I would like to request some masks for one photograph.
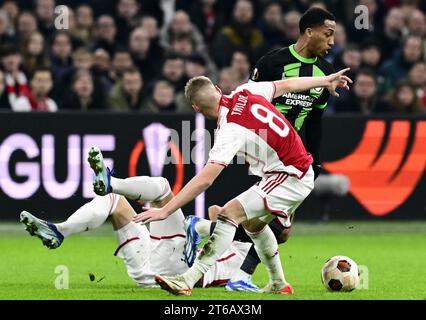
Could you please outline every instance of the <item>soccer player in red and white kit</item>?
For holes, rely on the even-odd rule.
[[[314,88],[327,88],[332,95],[338,95],[335,90],[338,86],[349,90],[348,83],[352,82],[344,73],[350,69],[344,69],[337,73],[321,77],[304,77],[270,82],[248,83],[239,87],[229,96],[224,96],[218,88],[206,77],[196,77],[189,80],[185,88],[185,94],[196,112],[202,113],[208,119],[217,120],[217,127],[214,145],[210,153],[208,162],[201,172],[184,187],[177,196],[161,208],[152,208],[134,217],[135,222],[149,222],[164,219],[206,190],[237,154],[243,156],[250,167],[250,171],[263,179],[256,184],[220,208],[215,229],[191,268],[181,275],[175,277],[156,275],[155,279],[162,288],[176,295],[191,295],[194,286],[232,242],[237,226],[241,223],[253,241],[256,251],[269,274],[269,284],[261,291],[282,294],[293,294],[293,288],[286,282],[280,260],[277,241],[268,224],[277,215],[287,219],[310,193],[314,185],[314,174],[312,168],[312,157],[306,150],[298,134],[270,102],[275,98],[287,92],[301,92]]]

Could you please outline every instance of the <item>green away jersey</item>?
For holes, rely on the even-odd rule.
[[[323,58],[318,57],[314,58],[304,58],[297,53],[292,44],[292,46],[271,51],[262,57],[257,63],[250,77],[251,81],[273,81],[295,77],[314,76],[321,76],[328,75],[334,72],[333,66]],[[288,93],[275,99],[273,103],[276,107],[292,124],[297,131],[301,129],[309,113],[315,108],[322,111],[327,105],[327,101],[329,97],[329,91],[323,88],[316,88],[306,92],[298,93]]]

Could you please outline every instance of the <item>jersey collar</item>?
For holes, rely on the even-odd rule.
[[[291,53],[295,58],[304,63],[311,64],[316,62],[318,58],[317,57],[313,58],[307,58],[303,57],[297,53],[294,47],[295,47],[295,44],[294,44],[290,46],[289,49]]]

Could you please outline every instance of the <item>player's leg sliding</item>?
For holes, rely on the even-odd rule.
[[[65,237],[59,232],[54,224],[48,222],[38,218],[26,211],[22,211],[20,215],[20,221],[25,225],[27,230],[31,236],[36,236],[41,239],[43,244],[50,249],[54,249],[59,247],[62,243]]]
[[[39,237],[46,246],[51,249],[54,249],[60,246],[66,237],[79,233],[94,229],[102,225],[107,220],[108,216],[112,214],[116,207],[119,200],[120,196],[116,195],[108,195],[104,197],[98,196],[93,199],[81,207],[76,211],[65,221],[61,223],[55,224],[42,220],[25,211],[21,212],[20,219],[25,226],[30,235]]]
[[[105,166],[101,151],[96,147],[92,147],[89,152],[88,160],[95,174],[94,189],[95,193],[100,194],[111,192],[122,195],[129,199],[136,200],[143,202],[149,202],[153,206],[163,206],[167,200],[171,195],[171,189],[167,179],[160,177],[155,177],[141,176],[122,179],[111,176],[111,170]],[[185,235],[184,228],[188,230],[188,235],[191,235],[187,239],[183,254],[183,258],[188,266],[192,266],[196,256],[197,246],[200,243],[201,239],[196,232],[192,232],[194,226],[196,222],[196,218],[190,218],[184,227],[184,215],[180,209],[167,218],[168,222],[160,221],[150,223],[150,233],[155,238],[161,239],[165,236]]]
[[[141,176],[122,179],[111,176],[111,170],[107,167],[105,165],[102,153],[97,147],[91,147],[89,151],[88,161],[95,174],[94,183],[93,182],[95,194],[102,195],[112,192],[116,194],[122,195],[131,200],[150,201],[159,201],[166,197],[171,192],[170,187],[166,179],[161,177],[155,177]]]
[[[185,237],[184,224],[184,217],[181,208],[164,220],[149,223],[149,232],[151,237],[154,241],[153,246],[151,264],[151,268],[167,275],[180,273],[185,271],[190,264],[188,260],[189,255],[183,254],[184,242],[180,238]],[[148,203],[153,207],[163,207],[173,196],[172,191],[166,178],[160,177],[141,176],[122,179],[108,175],[110,190],[112,193],[121,195],[129,199],[136,200],[142,203]],[[92,168],[103,168],[102,172],[111,172],[104,164],[101,151],[96,146],[89,149],[97,152],[89,152],[88,160]],[[104,176],[105,175],[95,173],[94,191],[97,192],[97,181]],[[166,261],[162,256],[167,256]],[[139,286],[141,282],[136,280]],[[174,267],[169,267],[171,263]]]
[[[181,275],[174,277],[170,277],[159,275],[156,276],[157,283],[165,290],[177,295],[190,295],[194,286],[211,267],[216,261],[229,247],[232,242],[238,222],[234,221],[231,217],[235,216],[241,212],[241,206],[238,201],[234,199],[229,202],[223,209],[220,214],[212,235],[208,241],[203,247],[201,252],[197,257],[192,267]]]
[[[136,213],[124,197],[120,197],[120,201],[116,209],[112,215],[111,219],[116,236],[118,245],[114,255],[120,258],[124,261],[127,270],[127,274],[141,287],[158,287],[154,280],[154,272],[152,272],[151,263],[151,253],[152,249],[150,235],[148,230],[145,225],[135,223],[131,220]]]
[[[212,223],[211,221],[191,215],[186,217],[184,227],[185,231],[186,241],[184,251],[185,258],[188,262],[188,266],[191,267],[196,258],[198,246],[202,241],[206,237],[210,236],[210,231]]]
[[[98,196],[93,199],[81,207],[76,211],[65,221],[61,223],[55,224],[39,219],[24,210],[21,214],[21,222],[25,224],[29,233],[38,237],[42,240],[43,244],[52,249],[59,247],[63,241],[65,237],[97,228],[103,224],[112,213],[117,205],[119,198],[117,195],[109,195],[107,196]]]
[[[112,194],[104,196],[97,196],[74,212],[66,221],[58,224],[56,226],[61,233],[66,237],[75,234],[95,229],[103,225],[110,215],[112,215],[118,204],[120,197],[119,195]]]
[[[95,174],[95,176],[93,184],[94,188],[94,192],[98,195],[106,195],[112,191],[110,181],[111,177],[111,173],[110,169],[105,166],[103,156],[99,148],[95,147],[91,147],[89,151],[88,157],[88,161],[91,167]]]

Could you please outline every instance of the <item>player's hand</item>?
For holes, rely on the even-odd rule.
[[[339,97],[339,95],[336,91],[337,88],[342,88],[346,90],[349,90],[349,85],[347,84],[352,84],[353,82],[348,76],[344,75],[346,72],[350,70],[350,68],[346,68],[338,72],[326,76],[326,83],[327,81],[326,87],[329,91],[331,95],[338,97]]]
[[[146,211],[138,214],[133,217],[133,221],[136,223],[140,223],[141,222],[145,224],[153,221],[157,221],[166,219],[169,215],[163,208],[147,208]]]

